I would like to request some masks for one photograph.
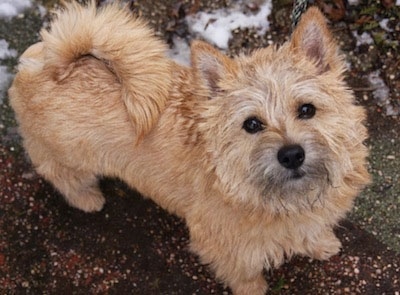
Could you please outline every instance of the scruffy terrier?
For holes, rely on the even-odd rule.
[[[366,165],[367,150],[363,143],[368,134],[364,126],[365,112],[362,107],[354,105],[354,98],[344,81],[344,62],[321,14],[317,8],[310,8],[303,16],[290,41],[278,48],[270,47],[231,59],[204,42],[194,41],[191,47],[191,67],[180,66],[165,56],[166,45],[155,37],[143,20],[133,17],[127,10],[114,3],[97,10],[93,1],[85,6],[71,2],[59,11],[49,30],[41,32],[42,41],[30,47],[21,57],[18,73],[9,92],[11,104],[16,113],[25,147],[38,173],[54,185],[72,206],[88,212],[101,210],[105,201],[98,186],[98,176],[103,175],[119,178],[169,211],[185,219],[190,232],[192,250],[199,255],[202,262],[209,265],[221,281],[228,284],[235,294],[264,294],[268,288],[262,270],[278,266],[288,257],[297,254],[319,259],[327,259],[338,252],[341,246],[332,229],[352,206],[354,198],[369,181]]]

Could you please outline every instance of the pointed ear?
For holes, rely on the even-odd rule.
[[[208,98],[211,98],[221,91],[220,83],[223,78],[234,72],[234,62],[228,57],[210,45],[202,41],[194,41],[191,46],[191,61],[194,72],[195,79],[205,91],[204,95],[208,96]]]
[[[338,53],[338,48],[328,28],[325,18],[318,8],[314,7],[310,7],[304,14],[292,35],[291,44],[291,50],[304,54],[308,59],[314,61],[320,74],[337,67],[343,63]]]

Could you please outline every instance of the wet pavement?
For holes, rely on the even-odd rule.
[[[22,148],[15,121],[3,88],[0,96],[0,294],[229,294],[229,290],[216,282],[206,266],[201,265],[196,256],[187,251],[188,233],[183,221],[169,214],[127,187],[116,179],[102,179],[102,190],[108,202],[103,211],[93,214],[86,214],[66,205],[61,196],[33,170]],[[331,18],[334,34],[338,36],[343,50],[351,66],[348,75],[349,84],[354,88],[358,102],[368,108],[370,137],[367,143],[371,150],[370,167],[374,182],[358,197],[354,209],[337,229],[337,235],[344,245],[341,253],[324,262],[298,257],[286,263],[280,268],[264,273],[274,294],[400,294],[400,117],[396,110],[400,105],[400,46],[396,40],[400,40],[400,25],[392,22],[391,17],[400,15],[400,6],[385,6],[391,1],[365,1],[340,18],[330,10],[325,10]],[[191,38],[183,20],[185,14],[227,6],[235,1],[132,1],[132,9],[146,18],[169,43],[176,35]],[[42,22],[48,20],[44,9],[52,6],[58,1],[44,1],[9,20],[0,19],[0,39],[4,39],[17,54],[1,58],[0,63],[12,73],[18,56],[31,44],[37,41]],[[265,38],[257,37],[251,29],[236,30],[228,52],[237,52],[243,48],[247,50],[273,42],[282,43],[289,33],[290,3],[285,4],[274,2],[270,18],[271,29]],[[373,23],[389,18],[392,32],[383,31]],[[360,44],[356,36],[369,32],[373,43]],[[378,72],[383,85],[371,82],[369,74]],[[379,34],[383,34],[389,40],[379,42]],[[377,92],[385,88],[384,96]],[[261,1],[253,1],[255,6]],[[376,9],[368,14],[368,10]]]

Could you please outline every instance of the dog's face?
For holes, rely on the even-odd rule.
[[[363,170],[365,165],[366,149],[363,145],[366,135],[366,130],[362,123],[365,118],[363,108],[353,105],[353,97],[343,82],[343,62],[336,52],[330,36],[325,29],[325,23],[321,24],[321,18],[317,15],[317,20],[308,18],[301,23],[299,28],[295,31],[291,42],[286,44],[279,49],[268,48],[257,51],[250,56],[244,56],[231,60],[203,44],[196,44],[193,50],[197,79],[205,88],[209,99],[202,102],[204,125],[204,137],[218,181],[218,185],[229,199],[253,206],[266,206],[274,212],[296,211],[324,206],[332,191],[338,192],[355,170]]]

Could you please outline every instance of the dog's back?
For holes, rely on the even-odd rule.
[[[165,106],[171,81],[170,60],[165,57],[166,45],[155,37],[152,31],[141,19],[133,17],[127,9],[121,9],[118,4],[108,5],[104,8],[97,9],[95,0],[86,6],[82,6],[74,1],[65,5],[64,9],[58,12],[49,30],[41,31],[42,42],[31,46],[21,57],[18,74],[15,80],[15,85],[26,84],[37,84],[40,77],[50,81],[59,87],[63,85],[65,80],[73,74],[82,62],[82,58],[92,57],[103,63],[106,68],[113,74],[120,85],[121,98],[126,107],[134,127],[139,137],[147,133],[154,125]],[[10,91],[11,102],[18,115],[23,100],[27,105],[36,92],[19,92],[23,87],[13,87]]]
[[[141,20],[131,15],[129,11],[114,4],[98,9],[93,1],[84,7],[75,2],[68,3],[56,16],[49,29],[41,32],[42,41],[33,45],[21,56],[18,72],[9,91],[10,103],[15,111],[25,148],[38,172],[56,186],[67,198],[70,204],[87,211],[93,211],[101,209],[104,199],[97,187],[97,173],[116,176],[123,172],[130,153],[141,138],[155,126],[166,105],[172,79],[171,61],[165,56],[166,45],[155,37],[151,29]]]

